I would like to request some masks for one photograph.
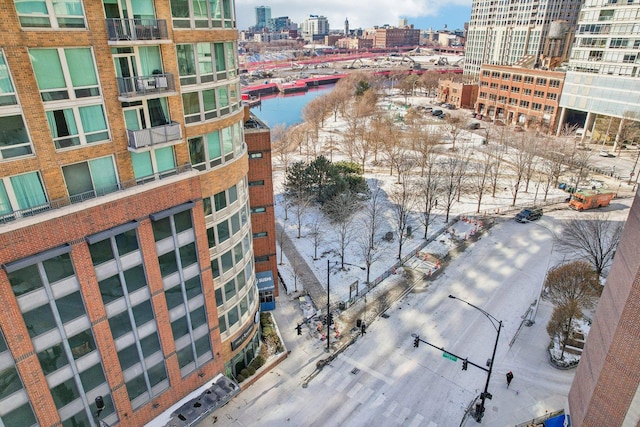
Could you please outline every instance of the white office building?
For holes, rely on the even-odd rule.
[[[531,0],[525,1],[503,0],[473,0],[472,9],[466,43],[464,73],[468,75],[478,75],[482,64],[503,65],[520,65],[530,68],[542,65],[540,57],[549,48],[548,37],[552,23],[562,22],[568,31],[554,39],[557,45],[569,44],[571,29],[575,28],[582,0]],[[566,50],[561,46],[553,48],[560,54]]]
[[[317,15],[311,15],[301,23],[301,34],[304,40],[309,41],[320,40],[324,38],[324,36],[329,34],[329,23],[326,17]]]
[[[585,138],[593,135],[596,119],[605,116],[604,120],[610,122],[613,117],[618,130],[611,129],[611,133],[616,135],[616,144],[622,127],[627,126],[634,121],[640,121],[640,0],[586,0],[582,8],[568,65],[566,77],[560,102],[561,112],[560,123],[575,123],[583,125]]]

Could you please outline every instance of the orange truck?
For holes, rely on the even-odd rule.
[[[576,210],[581,211],[594,208],[604,207],[609,205],[611,200],[616,196],[615,192],[607,190],[581,190],[573,193],[569,203],[569,207]]]

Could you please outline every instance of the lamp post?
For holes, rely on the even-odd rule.
[[[327,352],[330,352],[330,327],[331,323],[330,304],[330,277],[331,261],[327,258],[327,338]],[[342,262],[341,265],[347,265],[359,268],[362,270],[366,270],[365,268],[360,266],[348,263]],[[334,265],[336,265],[340,262],[334,260]]]
[[[452,295],[448,295],[449,298],[458,300],[476,309],[488,318],[494,328],[497,332],[496,340],[494,346],[492,356],[489,362],[489,368],[485,385],[484,392],[480,393],[481,401],[479,410],[476,410],[476,421],[481,422],[485,409],[485,403],[487,396],[491,400],[491,396],[488,392],[489,385],[496,352],[503,321],[497,319],[486,311],[464,300]]]

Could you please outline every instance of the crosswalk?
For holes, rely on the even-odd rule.
[[[385,425],[398,425],[410,427],[439,427],[434,421],[425,420],[425,416],[416,412],[414,408],[406,406],[401,402],[389,398],[383,394],[384,387],[377,387],[376,391],[359,381],[362,375],[366,375],[386,384],[391,384],[391,379],[362,365],[362,364],[343,355],[338,357],[358,369],[358,375],[353,375],[342,369],[325,368],[313,381],[319,383],[333,391],[345,394],[353,406],[361,406],[363,411],[382,414]]]

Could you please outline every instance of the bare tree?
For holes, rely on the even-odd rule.
[[[395,223],[395,233],[398,238],[398,259],[402,258],[402,248],[404,242],[408,236],[408,228],[410,225],[410,215],[415,206],[417,199],[416,195],[414,191],[407,173],[404,173],[401,182],[397,183],[393,191],[389,194],[389,198],[392,203],[392,210]]]
[[[321,222],[316,220],[311,222],[307,224],[309,230],[307,234],[311,240],[314,248],[314,260],[318,260],[318,249],[324,241],[325,230]]]
[[[482,199],[487,189],[492,170],[494,168],[495,162],[491,152],[487,151],[482,151],[479,160],[471,164],[471,172],[469,182],[470,187],[473,193],[473,196],[478,200],[476,213],[479,213],[481,208]]]
[[[297,238],[300,239],[301,237],[301,231],[303,223],[303,219],[309,208],[313,202],[313,197],[309,194],[305,192],[302,192],[298,194],[291,194],[293,199],[292,202],[292,207],[294,215],[295,215],[297,232]]]
[[[445,210],[445,223],[448,223],[451,208],[456,199],[456,196],[459,190],[461,181],[459,176],[463,167],[463,160],[456,156],[450,156],[438,164],[438,172],[441,178],[442,188],[441,194],[444,201],[443,209]]]
[[[352,240],[354,231],[352,227],[353,219],[355,213],[358,208],[359,204],[357,197],[349,192],[345,192],[337,195],[332,199],[325,203],[324,210],[332,221],[334,232],[335,230],[335,238],[333,242],[341,260],[341,267],[344,268],[345,257],[346,251]]]
[[[558,315],[554,323],[564,325],[562,356],[571,332],[571,321],[582,316],[582,310],[592,308],[595,304],[601,292],[601,287],[597,275],[589,263],[582,261],[575,261],[554,267],[548,272],[545,282],[546,297],[564,312],[563,316]],[[567,321],[562,321],[564,317]]]
[[[513,173],[511,176],[511,191],[513,196],[512,201],[512,206],[515,206],[518,194],[525,176],[528,165],[532,160],[533,152],[527,149],[527,145],[529,142],[529,138],[523,134],[515,143],[515,150],[511,151],[509,167]]]
[[[434,149],[428,157],[425,170],[420,180],[418,181],[415,192],[418,198],[418,202],[422,207],[419,217],[420,222],[424,227],[424,233],[423,238],[426,240],[428,236],[428,228],[434,220],[433,211],[437,204],[437,198],[442,186],[440,177],[437,173],[436,163],[437,155]]]
[[[489,155],[492,157],[492,162],[493,166],[490,171],[489,181],[491,188],[491,196],[495,198],[496,194],[497,187],[500,177],[502,170],[502,166],[506,152],[505,151],[505,147],[502,145],[491,145],[487,147]]]
[[[574,301],[573,302],[555,306],[550,320],[547,325],[546,329],[550,337],[553,339],[557,338],[562,347],[561,351],[560,360],[564,360],[564,354],[566,346],[570,338],[572,330],[572,323],[574,319],[577,320],[583,317],[582,311],[578,304]]]
[[[462,132],[466,127],[468,123],[467,119],[460,115],[447,115],[446,120],[445,128],[447,133],[450,135],[452,144],[451,150],[456,151],[456,145],[457,140]]]
[[[358,235],[358,242],[366,267],[366,284],[370,283],[370,275],[371,265],[380,258],[379,246],[377,246],[375,237],[383,221],[382,210],[382,204],[383,192],[381,188],[374,183],[374,188],[372,191],[371,196],[364,210],[364,214],[361,219],[361,231]]]
[[[280,227],[276,227],[276,238],[278,245],[280,249],[280,260],[279,265],[284,265],[283,254],[283,249],[287,246],[288,240],[285,228],[286,226],[286,218],[284,223]]]
[[[608,215],[604,214],[599,214],[589,219],[575,217],[567,223],[561,236],[556,237],[556,243],[559,249],[572,257],[572,259],[582,259],[589,263],[599,276],[608,268],[614,257],[616,249],[620,241],[623,227],[623,223],[611,221]]]

